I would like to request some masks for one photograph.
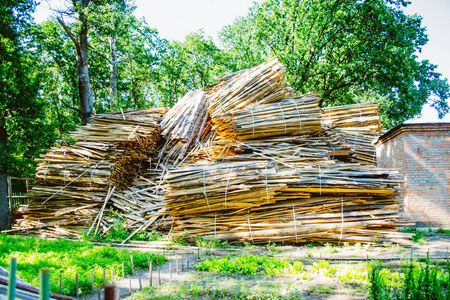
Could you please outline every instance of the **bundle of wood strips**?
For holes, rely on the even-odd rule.
[[[278,102],[247,107],[233,113],[222,114],[222,123],[216,123],[213,127],[220,135],[223,138],[228,140],[233,139],[245,140],[284,135],[301,134],[323,130],[321,123],[321,111],[318,105],[320,98],[311,94],[307,94],[295,98],[291,98]],[[231,124],[231,129],[228,125]]]
[[[285,81],[284,67],[276,60],[263,64],[256,67],[244,70],[219,78],[219,83],[209,88],[207,100],[209,113],[215,126],[222,126],[231,127],[230,121],[228,116],[246,107],[275,102],[285,99],[291,95],[292,91],[285,86]],[[225,134],[224,139],[228,138]]]
[[[163,118],[160,123],[162,136],[166,139],[166,143],[159,154],[159,156],[165,165],[170,160],[172,160],[172,165],[176,165],[184,159],[190,149],[201,140],[202,134],[208,119],[208,114],[206,102],[206,93],[202,91],[198,90],[188,93],[175,104]]]

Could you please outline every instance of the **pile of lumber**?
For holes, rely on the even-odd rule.
[[[93,122],[72,132],[69,137],[75,141],[74,145],[55,147],[41,157],[36,174],[36,184],[31,190],[29,197],[34,200],[26,207],[21,209],[24,219],[18,220],[13,229],[18,230],[39,230],[50,235],[62,235],[70,237],[80,237],[81,231],[89,228],[107,199],[109,187],[114,186],[117,192],[125,189],[132,184],[139,174],[147,169],[148,161],[155,152],[161,141],[159,130],[159,121],[167,111],[166,107],[153,109],[124,111],[94,116]]]
[[[394,199],[402,179],[398,172],[377,168],[372,138],[381,133],[381,127],[377,103],[360,104],[320,109],[318,105],[320,98],[314,94],[296,95],[284,85],[283,68],[276,61],[222,77],[218,84],[209,88],[207,99],[211,121],[211,130],[189,154],[184,165],[174,167],[164,176],[166,207],[173,220],[172,236],[178,237],[185,236],[193,241],[198,234],[204,238],[265,243],[270,241],[300,243],[309,242],[336,242],[343,241],[356,242],[391,241],[398,242],[411,236],[400,232],[395,228],[414,224],[401,217],[403,207]]]
[[[397,171],[376,168],[376,150],[371,141],[381,133],[378,105],[373,102],[319,109],[320,98],[315,94],[298,95],[285,84],[284,67],[276,60],[218,78],[218,83],[203,91],[190,91],[171,109],[154,109],[97,115],[92,124],[80,128],[70,136],[77,140],[74,145],[54,148],[43,157],[37,171],[38,185],[32,189],[33,203],[28,206],[18,228],[36,228],[54,235],[76,236],[82,230],[106,233],[114,226],[114,221],[103,216],[108,206],[117,209],[126,220],[130,234],[123,244],[140,231],[157,230],[193,240],[198,235],[204,238],[258,243],[275,242],[303,243],[308,242],[349,242],[400,241],[411,237],[395,228],[414,224],[402,217],[402,205],[394,200],[402,177]]]

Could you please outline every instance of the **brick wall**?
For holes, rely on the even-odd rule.
[[[377,152],[378,166],[386,168],[398,168],[404,175],[406,181],[398,197],[404,204],[404,215],[416,221],[418,226],[428,226],[450,228],[450,123],[431,123],[429,124],[402,124],[391,130],[377,140]]]

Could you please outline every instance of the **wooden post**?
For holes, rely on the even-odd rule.
[[[142,290],[142,281],[140,276],[139,279],[139,290]]]
[[[105,285],[104,290],[104,299],[107,300],[114,300],[115,293],[115,289],[114,285],[108,284],[109,285]]]
[[[12,185],[11,178],[9,177],[7,178],[8,192],[9,207],[9,211],[12,212],[13,207],[12,194]]]
[[[197,251],[198,249],[197,254],[197,260],[201,259],[200,258],[200,249],[198,246]]]
[[[78,273],[76,273],[76,295],[78,299],[79,297],[79,286],[78,277]]]
[[[166,258],[165,249],[163,249],[163,256],[165,260]]]
[[[92,268],[91,273],[91,288],[93,294],[94,292],[94,271]]]
[[[181,269],[182,273],[184,270],[184,254],[182,254]]]
[[[129,293],[131,296],[131,288],[132,284],[132,280],[130,277],[129,282]]]
[[[16,281],[17,261],[17,257],[13,256],[10,260],[9,280],[8,281],[8,300],[13,300],[15,299]]]
[[[160,269],[158,265],[157,269],[158,277],[159,285],[161,285],[161,284]]]
[[[176,274],[179,274],[179,270],[178,257],[176,253],[176,255]]]
[[[40,300],[49,300],[50,298],[50,273],[49,269],[45,268],[42,268],[40,271]]]
[[[172,262],[169,262],[169,277],[172,278]]]
[[[101,300],[101,289],[99,289],[98,292],[98,300]]]
[[[150,258],[149,265],[149,285],[151,288],[152,284],[152,261]]]
[[[130,256],[131,262],[132,275],[134,275],[134,266],[133,259],[133,255]]]

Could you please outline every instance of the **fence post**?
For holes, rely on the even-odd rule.
[[[114,300],[115,296],[115,286],[111,284],[109,284],[104,286],[104,299],[107,300]]]
[[[40,271],[40,300],[49,300],[50,298],[50,273],[49,269],[45,268],[42,268]]]
[[[13,208],[12,195],[12,186],[11,177],[9,177],[7,178],[8,192],[9,208],[9,209],[11,213]]]
[[[13,300],[15,299],[16,279],[17,261],[17,257],[13,256],[10,261],[9,279],[8,282],[8,300]]]

